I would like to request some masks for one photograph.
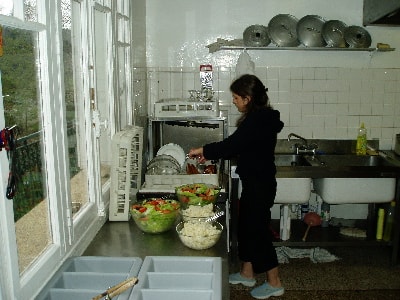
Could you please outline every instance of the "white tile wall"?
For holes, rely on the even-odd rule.
[[[256,74],[268,87],[271,104],[281,112],[281,118],[285,123],[285,127],[278,137],[284,139],[291,132],[298,133],[306,138],[329,139],[355,139],[360,122],[365,122],[369,139],[379,139],[381,149],[394,149],[394,135],[400,132],[400,87],[398,83],[400,79],[400,68],[391,69],[381,68],[374,69],[356,68],[302,67],[256,67]],[[183,68],[171,67],[169,68],[147,68],[149,107],[150,111],[156,101],[166,98],[183,98],[188,97],[188,89],[200,89],[199,67],[189,67]],[[234,126],[238,113],[231,102],[231,95],[229,91],[229,85],[235,77],[235,69],[228,67],[213,67],[213,85],[219,104],[229,106],[229,116],[230,132],[236,130]]]

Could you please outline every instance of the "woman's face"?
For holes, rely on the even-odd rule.
[[[232,93],[232,97],[233,103],[237,108],[239,112],[243,112],[242,113],[247,111],[247,106],[250,100],[250,97],[246,96],[247,97],[242,97],[234,93]]]

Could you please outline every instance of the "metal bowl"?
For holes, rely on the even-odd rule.
[[[322,35],[328,47],[334,47],[345,48],[346,44],[344,36],[344,32],[347,27],[347,26],[344,22],[337,20],[329,20],[323,25],[322,30]]]
[[[247,27],[243,33],[243,41],[245,46],[258,47],[262,47],[267,46],[269,45],[271,41],[268,35],[268,30],[266,26],[260,25],[252,25],[248,27]]]
[[[349,47],[352,48],[368,48],[371,44],[371,37],[367,30],[359,26],[350,26],[345,29],[344,35],[345,39],[345,40]]]
[[[278,14],[271,19],[268,24],[268,30],[269,36],[274,44],[280,47],[295,47],[299,45],[299,41],[298,41],[296,29],[298,21],[297,17],[287,14]]]
[[[315,15],[307,15],[300,19],[297,25],[297,35],[300,42],[307,47],[325,47],[326,43],[322,35],[322,28],[326,21],[322,17]]]

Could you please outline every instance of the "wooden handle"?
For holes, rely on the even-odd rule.
[[[302,241],[306,241],[307,236],[311,226],[311,224],[309,224],[305,233],[302,239]]]
[[[106,296],[108,296],[111,298],[123,292],[137,283],[138,279],[139,278],[133,277],[131,277],[112,287],[111,287],[104,292],[92,298],[92,300],[99,300]]]
[[[134,277],[129,281],[127,282],[118,288],[114,290],[108,294],[110,299],[111,299],[116,296],[122,293],[128,289],[136,284],[138,280],[138,279]]]

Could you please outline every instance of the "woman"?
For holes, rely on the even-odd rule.
[[[208,144],[196,149],[190,149],[189,157],[197,157],[200,162],[220,158],[229,159],[237,156],[237,166],[236,170],[242,182],[242,191],[240,201],[240,208],[238,220],[238,250],[239,258],[242,262],[240,272],[229,275],[229,283],[234,284],[242,284],[252,288],[256,283],[255,274],[266,272],[266,282],[260,286],[253,289],[250,294],[257,299],[265,299],[271,296],[281,296],[284,292],[279,276],[277,255],[272,242],[273,237],[270,228],[271,214],[270,210],[274,203],[276,192],[276,169],[274,161],[274,152],[278,134],[284,125],[280,118],[280,113],[270,106],[266,88],[256,76],[247,74],[240,77],[231,84],[230,89],[232,93],[233,103],[242,114],[237,123],[237,130],[231,135],[222,141]]]

